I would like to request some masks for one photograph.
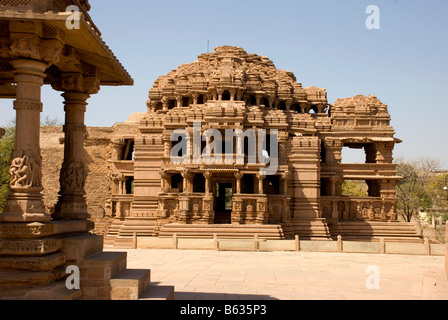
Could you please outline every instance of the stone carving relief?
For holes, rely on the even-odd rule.
[[[11,190],[12,189],[42,188],[42,183],[41,162],[32,158],[27,156],[17,158],[13,159],[9,171],[11,176],[10,183]]]
[[[84,192],[84,188],[87,174],[85,164],[82,162],[72,162],[68,164],[63,164],[61,172],[60,182],[61,186],[61,193],[73,192],[77,192],[81,193]]]

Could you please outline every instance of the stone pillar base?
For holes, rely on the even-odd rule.
[[[88,212],[86,203],[84,199],[84,195],[71,195],[67,194],[62,196],[56,206],[55,211],[52,215],[53,219],[62,221],[77,220],[87,220],[91,218],[91,216]]]
[[[63,279],[67,276],[65,272],[65,266],[70,256],[68,251],[63,249],[68,246],[64,238],[67,234],[71,235],[76,234],[86,234],[91,228],[89,221],[71,221],[69,222],[53,222],[45,223],[37,222],[25,223],[21,222],[9,223],[0,223],[0,291],[18,292],[22,288],[29,288],[49,285],[56,281]],[[78,251],[84,249],[79,244],[76,249]],[[98,250],[103,248],[99,245]]]
[[[9,196],[4,208],[4,212],[0,214],[0,221],[5,222],[47,222],[51,221],[51,217],[49,214],[45,213],[45,209],[42,204],[42,196],[40,192],[35,192],[33,193],[29,192],[27,193],[13,193]]]

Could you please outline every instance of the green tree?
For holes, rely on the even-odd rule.
[[[342,188],[342,195],[346,196],[359,197],[367,197],[368,195],[368,187],[364,181],[345,180],[343,183]]]
[[[434,205],[434,196],[427,187],[433,178],[433,173],[439,166],[439,162],[437,159],[421,158],[413,161],[407,161],[401,160],[397,161],[398,165],[397,170],[399,176],[404,177],[398,182],[397,189],[397,197],[399,201],[397,208],[398,212],[405,221],[410,222],[420,212],[432,208]]]
[[[0,213],[3,209],[3,207],[10,192],[9,186],[10,176],[9,172],[10,160],[15,143],[15,123],[10,123],[5,130],[6,132],[4,136],[0,141]]]
[[[448,217],[448,190],[444,189],[447,187],[446,182],[448,181],[446,173],[442,174],[438,173],[435,173],[426,186],[426,189],[430,195],[433,203],[432,213],[436,216],[441,216],[444,221],[446,221]]]

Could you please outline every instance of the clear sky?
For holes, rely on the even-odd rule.
[[[225,1],[205,0],[165,0],[161,1],[143,0],[91,0],[91,16],[103,34],[103,38],[134,79],[134,87],[103,87],[99,93],[90,99],[86,119],[87,126],[111,126],[116,122],[125,121],[132,112],[146,112],[147,93],[156,79],[182,64],[192,62],[202,53],[207,52],[207,41],[210,41],[210,52],[217,46],[230,45],[243,47],[247,52],[269,57],[279,69],[292,71],[304,87],[316,85],[327,89],[329,102],[359,94],[373,94],[389,107],[397,137],[405,141],[395,149],[395,157],[414,158],[425,156],[439,158],[444,168],[448,168],[447,129],[448,105],[446,95],[448,87],[448,0],[310,0],[306,1],[298,0],[229,0]],[[63,120],[64,116],[61,94],[44,87],[43,92],[44,111],[42,116]],[[368,15],[365,8],[375,4],[380,10],[380,30],[368,30],[365,25]],[[0,126],[15,117],[11,100],[0,100],[2,115]]]

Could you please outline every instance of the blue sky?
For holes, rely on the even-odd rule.
[[[122,0],[91,0],[91,16],[103,34],[103,38],[135,80],[134,87],[103,87],[100,92],[89,100],[86,122],[88,126],[110,126],[117,122],[125,121],[132,112],[146,112],[147,93],[157,78],[182,64],[194,61],[198,55],[207,51],[207,41],[210,41],[210,50],[219,45],[231,45],[243,47],[246,51],[269,57],[279,69],[292,71],[305,87],[315,85],[327,89],[329,102],[359,94],[373,94],[389,107],[397,137],[405,141],[395,149],[394,157],[415,158],[422,156],[439,158],[444,168],[448,168],[447,130],[448,104],[445,96],[448,86],[447,40],[448,26],[448,0],[342,0],[292,1],[236,0],[218,1],[210,0],[146,1],[128,0],[124,9]],[[43,88],[44,116],[64,120],[62,98],[49,88]],[[368,5],[376,5],[380,8],[381,30],[369,30],[364,26],[368,16],[365,12]],[[11,100],[2,100],[0,104],[3,115],[0,125],[14,118]]]

